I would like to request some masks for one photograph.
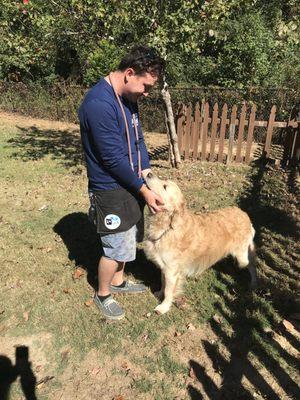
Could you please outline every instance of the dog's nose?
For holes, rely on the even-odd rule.
[[[154,176],[153,175],[150,171],[147,175],[147,178],[150,179]]]

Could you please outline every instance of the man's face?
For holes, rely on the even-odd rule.
[[[123,93],[124,97],[125,97],[132,102],[137,102],[138,98],[142,96],[148,96],[149,92],[154,86],[158,79],[158,76],[155,74],[147,72],[141,75],[136,74],[133,69],[129,68],[129,69],[125,71],[125,79],[126,83],[125,86],[125,90]]]

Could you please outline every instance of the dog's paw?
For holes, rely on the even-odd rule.
[[[169,311],[170,307],[169,305],[161,303],[162,304],[160,304],[153,310],[158,314],[164,314]]]

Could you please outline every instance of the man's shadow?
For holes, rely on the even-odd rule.
[[[74,261],[76,266],[79,266],[86,270],[88,283],[96,290],[97,288],[97,268],[100,257],[102,254],[100,239],[93,224],[88,219],[87,214],[80,212],[76,212],[64,216],[53,228],[54,232],[60,236],[69,252],[68,256],[71,261]]]
[[[8,400],[9,396],[10,388],[13,382],[15,382],[18,377],[20,377],[20,384],[26,400],[36,400],[37,398],[35,392],[36,382],[36,378],[31,368],[31,364],[29,360],[29,350],[27,346],[17,346],[15,354],[16,361],[14,366],[10,359],[4,355],[0,355],[0,400]]]
[[[101,241],[99,234],[97,234],[95,227],[89,220],[87,214],[80,212],[65,215],[53,228],[54,232],[60,236],[69,252],[68,256],[71,261],[74,261],[76,266],[80,266],[86,270],[88,283],[97,291],[98,285],[97,271],[99,260],[102,254]],[[143,251],[138,248],[136,260],[126,264],[125,271],[132,274],[136,278],[154,291],[159,289],[160,281],[160,274],[156,267],[146,259]]]

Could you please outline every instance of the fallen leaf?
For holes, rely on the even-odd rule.
[[[196,379],[196,375],[194,369],[191,367],[189,371],[189,374],[190,378],[195,379]]]
[[[204,204],[202,208],[206,210],[209,208],[209,204]]]
[[[190,324],[187,324],[187,329],[191,331],[197,330],[196,329],[192,323],[188,323]]]
[[[101,368],[99,367],[94,367],[93,369],[89,371],[90,375],[94,377],[100,372]]]
[[[71,289],[69,288],[64,288],[63,291],[64,293],[69,294],[71,291]]]
[[[66,360],[68,358],[70,351],[70,349],[67,349],[61,352],[61,358],[62,360]]]
[[[25,322],[27,322],[29,319],[29,311],[28,313],[27,311],[23,313],[23,317]]]
[[[47,376],[43,378],[36,383],[36,386],[42,385],[42,384],[46,383],[54,378],[54,376]]]
[[[35,369],[35,373],[36,371],[37,373],[44,367],[41,365],[37,365]]]
[[[113,400],[125,400],[125,398],[121,395],[119,395],[115,397],[114,396]]]
[[[273,330],[269,327],[264,327],[263,330],[263,332],[269,334],[273,333]]]
[[[222,317],[217,314],[215,314],[215,316],[214,314],[212,318],[215,322],[220,323],[221,323],[223,319],[222,318]]]
[[[90,299],[84,302],[85,306],[90,307],[93,303],[93,299]]]
[[[39,209],[38,207],[38,211],[44,211],[49,207],[46,205],[41,206]]]
[[[182,333],[177,331],[176,332],[175,330],[174,337],[178,337],[182,335]]]
[[[52,248],[50,247],[48,247],[45,249],[47,253],[51,252],[52,250]]]
[[[294,327],[292,323],[291,322],[287,320],[283,320],[282,323],[287,330],[290,331],[294,331]]]
[[[122,361],[121,368],[128,372],[129,370],[130,372],[130,367],[129,367],[127,362],[125,360],[123,363]]]
[[[180,309],[185,309],[187,305],[187,298],[184,296],[182,296],[178,298],[175,301],[175,306]]]
[[[83,274],[84,276],[84,270],[82,268],[78,267],[79,268],[76,268],[73,274],[73,278],[74,280],[79,279]]]
[[[149,311],[148,313],[144,315],[148,318],[152,315],[151,314]]]

